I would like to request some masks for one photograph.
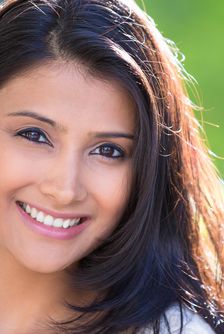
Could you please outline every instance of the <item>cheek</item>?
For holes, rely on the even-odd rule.
[[[102,173],[100,177],[92,185],[91,192],[94,188],[94,196],[97,202],[100,213],[105,223],[105,229],[111,226],[116,224],[120,218],[127,204],[129,198],[131,181],[130,168],[130,164],[126,164],[110,173]]]
[[[22,154],[14,149],[8,147],[0,150],[0,191],[3,196],[3,192],[4,192],[9,194],[19,188],[27,185],[34,180],[37,176],[37,166],[30,161],[25,154]]]

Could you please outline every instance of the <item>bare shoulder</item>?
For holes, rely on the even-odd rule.
[[[187,309],[187,308],[183,307],[183,329],[181,333],[182,334],[215,334],[214,330],[210,327],[202,317],[196,313]],[[170,329],[170,333],[167,328],[165,319],[161,319],[161,323],[160,330],[161,334],[180,334],[181,322],[181,315],[179,307],[175,305],[169,308],[166,313],[166,318],[169,324]],[[138,334],[153,334],[152,329],[148,328],[144,328],[139,331]]]

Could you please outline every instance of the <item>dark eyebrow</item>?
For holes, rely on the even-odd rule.
[[[99,132],[95,133],[95,137],[100,138],[125,138],[133,140],[134,139],[134,135],[126,133],[116,132],[100,132],[98,133]]]
[[[62,131],[66,131],[65,127],[57,123],[53,120],[48,118],[48,117],[41,115],[35,112],[27,111],[20,111],[16,112],[12,112],[7,114],[7,116],[11,116],[15,117],[20,116],[33,118],[37,120],[48,124],[55,128],[57,128]]]

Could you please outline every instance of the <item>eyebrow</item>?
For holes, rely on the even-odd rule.
[[[100,132],[98,133],[99,132],[95,133],[95,137],[98,138],[125,138],[133,140],[134,139],[134,135],[126,133],[116,132]]]
[[[48,124],[55,128],[57,128],[62,131],[65,132],[67,131],[65,127],[64,126],[45,116],[39,114],[35,112],[25,110],[25,111],[12,112],[7,114],[7,116],[18,117],[26,117],[33,118],[37,120]],[[93,133],[96,138],[124,138],[133,140],[134,139],[134,135],[126,133],[120,132],[95,132]]]
[[[47,118],[49,117],[43,116],[35,112],[27,111],[20,111],[18,112],[12,112],[7,114],[7,116],[20,117],[26,117],[33,118],[37,120],[48,124],[55,128],[59,128],[58,129],[65,132],[66,130],[66,128],[60,124],[56,123],[54,120]]]

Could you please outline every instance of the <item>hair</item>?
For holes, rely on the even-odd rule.
[[[133,171],[132,189],[128,203],[116,229],[98,248],[80,261],[77,269],[69,271],[74,286],[86,290],[95,290],[98,296],[88,305],[82,306],[65,303],[68,308],[77,315],[72,319],[49,325],[61,333],[104,333],[135,332],[145,326],[150,326],[155,334],[160,332],[160,321],[163,317],[167,308],[174,304],[196,311],[219,333],[224,333],[223,317],[224,295],[222,288],[223,278],[223,239],[222,224],[224,216],[223,209],[223,194],[217,173],[208,155],[208,151],[201,136],[201,129],[192,112],[192,104],[187,96],[185,85],[186,73],[178,59],[174,48],[160,34],[152,20],[132,1],[108,0],[17,0],[5,2],[0,12],[0,87],[13,78],[37,66],[58,61],[71,62],[82,65],[89,75],[107,81],[116,80],[125,88],[136,107],[136,128],[132,167]]]

